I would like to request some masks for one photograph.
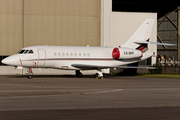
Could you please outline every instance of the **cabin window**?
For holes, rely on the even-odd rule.
[[[55,56],[58,54],[54,53],[54,57]]]
[[[63,52],[62,54],[63,58],[65,55]]]
[[[74,56],[77,57],[77,55],[78,54],[74,53]]]
[[[67,58],[69,55],[69,53],[66,53]]]
[[[58,56],[61,56],[61,53],[58,53]]]
[[[29,50],[28,54],[33,54],[34,53],[33,50]]]
[[[90,53],[88,53],[87,56],[90,57]]]
[[[84,53],[83,56],[86,57],[86,53]]]
[[[79,53],[80,58],[81,57],[81,53]]]
[[[73,55],[73,53],[70,53],[71,58]]]

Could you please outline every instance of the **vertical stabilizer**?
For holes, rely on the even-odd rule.
[[[136,31],[125,44],[122,45],[122,47],[126,47],[136,49],[140,46],[142,45],[140,44],[134,43],[137,42],[145,42],[150,39],[150,37],[152,30],[154,22],[154,19],[146,19]]]

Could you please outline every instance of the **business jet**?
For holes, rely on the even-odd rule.
[[[90,46],[84,47],[61,46],[35,46],[27,47],[22,49],[17,53],[6,58],[2,60],[2,63],[5,64],[12,66],[16,66],[18,68],[23,68],[23,67],[27,68],[28,76],[29,79],[33,78],[32,77],[32,68],[51,68],[65,70],[75,70],[76,75],[77,77],[81,77],[82,75],[81,70],[97,70],[96,77],[100,79],[103,79],[103,74],[102,69],[113,68],[135,68],[152,69],[152,67],[138,67],[124,66],[126,65],[138,62],[149,58],[155,54],[153,51],[148,50],[148,44],[169,45],[173,45],[175,44],[160,43],[150,42],[150,37],[152,29],[154,23],[154,19],[146,19],[142,24],[130,38],[126,43],[121,46],[117,47],[88,47]]]

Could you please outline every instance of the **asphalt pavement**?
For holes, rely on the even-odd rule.
[[[74,119],[86,119],[90,120],[95,119],[103,119],[107,120],[118,119],[164,119],[169,120],[176,119],[180,119],[180,79],[156,78],[129,77],[109,76],[105,76],[105,79],[94,79],[93,76],[85,76],[81,78],[77,78],[73,76],[34,76],[33,79],[27,79],[26,76],[0,76],[0,120],[19,120],[44,119],[42,120],[51,119],[61,119],[65,120]]]

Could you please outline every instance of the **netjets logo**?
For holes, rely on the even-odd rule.
[[[117,55],[117,51],[113,53],[113,56]]]
[[[112,54],[113,58],[119,59],[118,58],[120,57],[120,53],[118,48],[114,48]]]

